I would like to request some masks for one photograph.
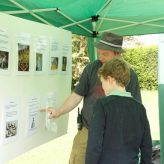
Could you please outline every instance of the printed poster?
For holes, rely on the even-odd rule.
[[[18,128],[19,128],[18,124],[19,120],[19,116],[20,104],[18,98],[14,97],[9,97],[11,98],[8,98],[3,106],[4,110],[3,108],[4,114],[4,143],[8,143],[14,140],[16,140],[16,139],[18,135]]]
[[[35,63],[35,72],[38,73],[43,73],[43,71],[45,70],[46,58],[47,53],[46,55],[47,45],[47,39],[44,37],[39,37],[35,39],[35,61],[34,59]]]
[[[49,114],[50,113],[46,112],[46,119],[45,117],[46,121],[45,119],[46,123],[46,126],[47,130],[52,132],[57,133],[58,129],[58,127],[55,119],[49,119]],[[47,96],[46,104],[46,108],[50,107],[54,108],[55,111],[56,107],[56,96],[55,92],[49,92]]]
[[[50,60],[49,64],[50,62],[49,67],[49,72],[52,73],[57,73],[59,69],[59,59],[60,61],[59,57],[60,51],[60,46],[59,42],[53,39],[51,39],[50,46],[50,55],[49,62]]]
[[[39,118],[40,102],[40,98],[38,97],[29,97],[28,100],[27,105],[28,103],[28,135],[31,135],[37,132],[39,123]]]
[[[71,63],[72,62],[70,54],[71,54],[71,46],[67,44],[63,44],[62,47],[62,61],[61,72],[66,74],[69,73],[70,73]]]
[[[6,29],[4,29],[0,28],[0,74],[4,73],[2,74],[8,73],[9,67],[9,48],[10,50],[9,43],[9,35]]]
[[[17,53],[17,72],[19,72],[19,74],[23,74],[21,75],[29,73],[30,69],[30,39],[31,39],[29,34],[24,33],[20,33],[19,35],[18,33],[17,49],[18,50]]]

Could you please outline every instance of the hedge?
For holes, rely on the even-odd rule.
[[[158,76],[157,65],[158,67],[158,60],[157,56],[158,52],[157,46],[151,46],[147,47],[138,47],[125,49],[125,52],[123,53],[123,57],[132,67],[135,71],[137,73],[140,84],[141,89],[144,90],[157,90],[158,86],[157,78]],[[73,53],[73,57],[72,59],[73,63],[72,68],[72,89],[75,87],[79,79],[79,77],[85,66],[86,65],[87,65],[89,61],[86,51],[82,51],[82,50],[78,53]]]
[[[157,53],[158,55],[158,50],[156,46],[152,46],[148,47],[141,47],[126,49],[124,53],[123,52],[123,57],[132,67],[136,72],[137,73],[140,84],[141,89],[146,90],[157,90],[158,84],[157,78],[158,76],[158,69],[157,71],[158,65],[158,60]]]

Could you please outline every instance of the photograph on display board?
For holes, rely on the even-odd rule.
[[[68,57],[64,56],[62,58],[62,71],[66,71],[67,65],[67,58]]]
[[[18,43],[18,71],[23,71],[28,72],[29,70],[30,55],[30,46],[28,45]]]
[[[36,71],[42,71],[43,69],[43,54],[42,53],[38,53],[37,51],[36,56]]]
[[[12,137],[17,135],[17,127],[18,121],[16,120],[14,121],[12,121],[6,122],[6,129],[5,138],[7,138]]]
[[[51,66],[50,67],[51,71],[57,70],[58,68],[58,64],[59,58],[57,57],[51,57]]]
[[[0,70],[7,70],[8,69],[9,59],[9,52],[5,51],[1,51],[0,49]]]

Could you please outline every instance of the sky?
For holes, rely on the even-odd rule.
[[[159,39],[159,34],[152,34],[150,35],[144,35],[140,36],[141,42],[145,43],[147,45],[158,45]]]
[[[145,35],[133,36],[137,42],[138,42],[142,45],[147,46],[154,45],[158,45],[160,34],[148,34],[150,35]],[[123,47],[127,48],[130,47],[135,47],[136,46],[135,41],[127,41],[129,42],[124,42],[123,45]]]

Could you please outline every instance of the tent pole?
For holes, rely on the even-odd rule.
[[[161,164],[163,164],[164,162],[164,125],[163,127],[164,123],[164,102],[162,97],[164,96],[164,79],[163,72],[164,64],[163,66],[164,58],[163,54],[164,52],[164,34],[163,34],[159,36],[161,37],[159,39],[158,54],[158,95],[159,111],[159,117],[160,133],[160,148],[161,146],[160,154],[160,158]]]
[[[97,11],[96,15],[100,15],[98,14],[103,10],[104,10],[105,7],[110,3],[111,3],[112,0],[108,0],[102,7],[103,8],[99,8],[101,9]]]
[[[93,32],[96,32],[96,21],[92,21]],[[97,51],[95,46],[93,45],[94,51],[94,57],[96,61],[97,58]],[[93,44],[96,42],[96,37],[98,36],[94,37],[93,35]]]
[[[69,17],[59,10],[58,13],[59,13],[66,18],[74,23],[76,23],[76,21],[75,21],[71,18]],[[92,34],[92,31],[91,31],[83,26],[79,24],[76,25],[80,27],[83,29],[91,34]]]
[[[90,62],[94,61],[95,59],[95,53],[93,44],[94,40],[93,42],[93,37],[88,37],[88,44],[87,42],[88,48],[88,53]]]
[[[107,20],[111,21],[120,22],[126,23],[137,24],[138,25],[139,24],[143,24],[153,26],[164,27],[164,26],[156,24],[148,24],[146,23],[157,21],[164,20],[164,17],[155,19],[149,20],[142,22],[137,22],[124,20],[114,19],[102,17],[98,18],[102,20]]]
[[[91,20],[91,18],[90,18],[76,22],[74,22],[74,23],[62,26],[60,26],[60,28],[64,28],[72,26],[78,24],[86,22]]]
[[[2,11],[3,13],[8,14],[18,14],[27,13],[31,13],[28,11],[34,12],[32,13],[43,12],[56,11],[59,9],[55,8],[49,8],[47,9],[40,9],[26,10],[12,11]]]
[[[95,41],[96,43],[96,38],[98,33],[96,31],[96,21],[98,20],[98,16],[92,16],[92,26],[93,32],[92,33],[92,37],[88,37],[88,44],[87,42],[88,47],[88,51],[90,62],[91,62],[97,59],[97,51],[94,45]]]
[[[97,15],[107,7],[112,1],[113,0],[108,0],[105,5],[101,8],[102,9],[98,11],[97,14]],[[99,24],[97,28],[97,30],[98,32],[100,28],[103,23],[103,19],[102,19]],[[107,12],[108,12],[110,8],[109,7],[107,8],[108,10],[106,10],[103,16],[103,17],[106,16]]]
[[[95,46],[94,47],[95,60],[97,60],[98,59],[97,50]],[[93,38],[93,43],[97,42],[96,41],[96,38]]]
[[[23,6],[14,0],[8,0],[11,2],[22,9],[28,12],[30,13],[28,14],[30,14],[39,20],[46,24],[53,26],[52,24],[40,17],[34,13]]]
[[[159,27],[164,28],[164,26],[155,24],[149,24],[150,21],[150,23],[155,21],[164,20],[164,17],[161,18],[159,18],[145,21],[141,22],[137,22],[127,21],[122,20],[122,21],[123,22],[132,23],[129,25],[127,25],[115,28],[105,30],[101,31],[98,32],[101,33],[108,31],[112,31],[125,28],[139,25],[151,26],[155,26]],[[112,20],[115,21],[121,21],[121,20]],[[101,17],[100,19],[102,19]]]

